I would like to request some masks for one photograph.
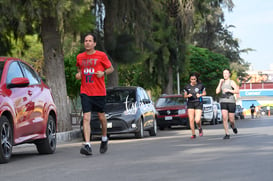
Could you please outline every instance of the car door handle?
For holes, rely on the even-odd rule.
[[[33,92],[30,90],[28,90],[28,95],[31,96]]]

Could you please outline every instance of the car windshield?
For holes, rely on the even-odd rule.
[[[4,62],[0,62],[0,81],[1,79],[1,78],[4,66]]]
[[[186,105],[186,100],[182,97],[161,97],[163,98],[159,98],[157,102],[156,107],[162,107],[171,106],[182,105]]]
[[[136,98],[135,90],[126,90],[123,89],[119,90],[107,90],[106,103],[123,103],[127,101],[130,102],[135,102],[136,100],[135,96]]]
[[[203,98],[203,103],[206,104],[211,104],[211,99],[207,98]]]

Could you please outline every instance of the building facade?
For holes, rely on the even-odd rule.
[[[238,97],[237,98],[237,104],[241,105],[244,109],[244,114],[246,115],[250,115],[250,107],[253,103],[256,107],[256,111],[259,111],[265,113],[266,115],[270,114],[271,116],[273,113],[273,71],[251,71],[247,73],[250,75],[250,76],[247,82],[242,83],[240,87],[240,93]]]

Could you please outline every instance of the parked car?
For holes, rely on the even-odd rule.
[[[204,122],[207,122],[211,124],[212,125],[216,124],[215,123],[215,120],[213,110],[213,98],[210,96],[204,96],[202,97],[203,101],[203,108],[201,120],[203,125]]]
[[[215,124],[222,123],[223,121],[221,109],[220,103],[216,102],[214,102],[213,106],[214,112]]]
[[[133,133],[136,138],[144,138],[144,131],[149,131],[149,136],[156,136],[157,132],[157,126],[155,116],[155,109],[152,101],[145,90],[140,87],[128,86],[130,87],[119,87],[107,88],[106,105],[105,109],[105,113],[107,120],[107,133],[109,138],[113,134]],[[93,112],[91,118],[91,135],[101,135],[101,125],[96,112]],[[81,130],[83,134],[82,120],[81,122]]]
[[[236,105],[235,118],[236,119],[244,119],[245,118],[243,112],[244,110],[245,109],[240,106],[242,105]]]
[[[13,146],[24,143],[34,143],[36,146],[39,153],[46,154],[54,153],[56,148],[56,123],[57,125],[56,108],[50,90],[46,84],[41,79],[35,71],[26,63],[20,59],[8,57],[0,57],[0,113],[0,163],[8,163],[11,157]]]
[[[155,107],[157,112],[156,117],[158,126],[160,130],[163,130],[164,128],[173,126],[178,125],[184,125],[188,128],[190,128],[187,110],[187,101],[182,95],[174,94],[176,95],[171,94],[173,95],[164,95],[160,96],[156,102]]]

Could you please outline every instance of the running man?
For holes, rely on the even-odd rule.
[[[105,98],[106,98],[105,76],[113,72],[114,69],[106,54],[103,52],[95,50],[96,42],[96,38],[94,34],[88,33],[84,38],[84,42],[85,52],[78,54],[76,66],[78,67],[78,73],[76,74],[76,78],[81,80],[81,88],[80,93],[83,112],[83,127],[85,142],[81,148],[80,153],[86,155],[92,155],[92,151],[90,141],[90,136],[91,130],[90,126],[91,112],[97,112],[99,118],[102,126],[102,138],[100,148],[100,153],[104,153],[108,150],[107,126],[107,122],[104,109],[106,102]]]

